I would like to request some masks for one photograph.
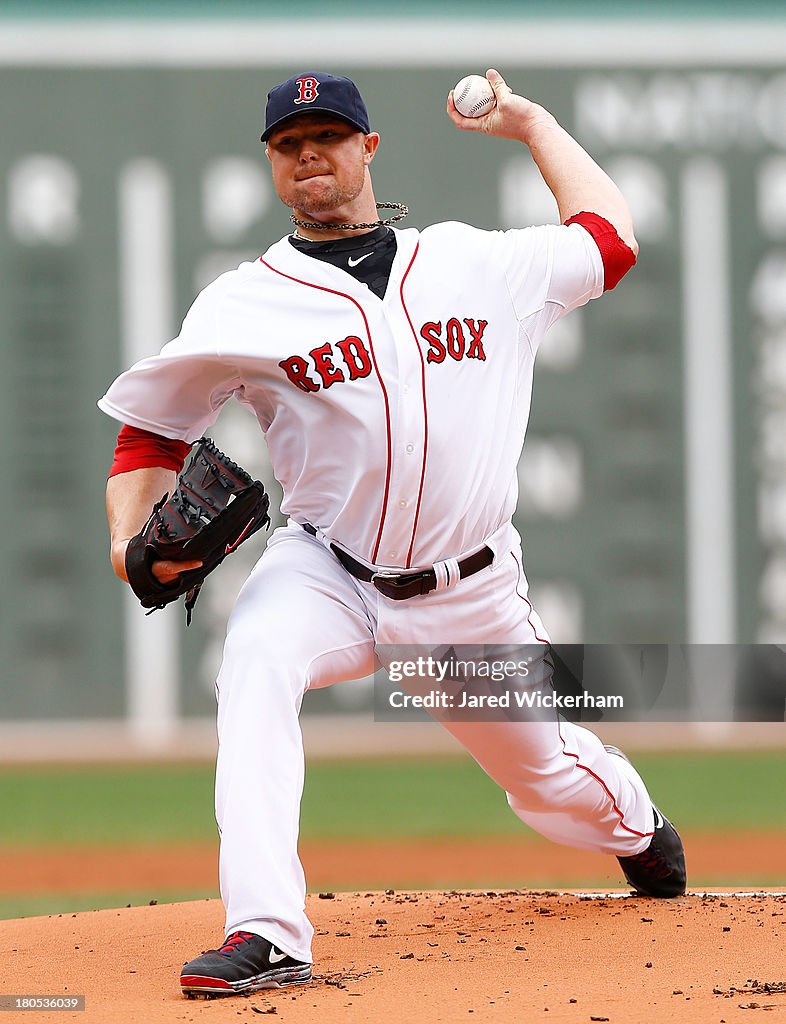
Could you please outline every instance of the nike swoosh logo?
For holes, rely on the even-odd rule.
[[[225,549],[225,555],[232,553],[246,537],[251,527],[254,523],[253,517],[246,525],[234,543],[227,543]]]
[[[348,260],[348,265],[354,268],[360,263],[367,258],[372,255],[372,251],[357,258],[349,257]]]
[[[281,961],[287,957],[287,953],[278,953],[273,945],[272,945],[269,954],[269,962],[272,964],[277,963]]]
[[[664,821],[662,816],[657,808],[653,807],[655,819],[655,828],[656,830],[664,827]]]

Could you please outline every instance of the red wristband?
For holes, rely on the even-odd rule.
[[[125,424],[120,430],[109,477],[141,468],[159,467],[180,472],[192,445],[175,439],[170,439],[154,433]]]
[[[636,257],[632,250],[620,237],[615,227],[607,220],[598,214],[587,212],[580,212],[565,221],[565,226],[577,223],[590,233],[599,249],[604,268],[604,291],[612,289],[631,268],[636,263]]]

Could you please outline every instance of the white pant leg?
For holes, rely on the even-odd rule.
[[[304,776],[302,737],[297,716],[306,688],[368,675],[373,665],[372,626],[353,580],[321,543],[294,525],[277,530],[242,589],[229,621],[223,661],[217,684],[219,749],[216,773],[216,816],[221,835],[220,868],[221,891],[226,911],[227,934],[240,929],[261,934],[299,961],[310,962],[313,929],[305,914],[305,879],[297,853],[300,803]]]
[[[645,785],[633,766],[618,756],[609,754],[598,737],[589,730],[569,722],[556,720],[552,735],[541,728],[533,746],[542,748],[545,771],[553,770],[560,791],[555,801],[551,786],[539,787],[517,784],[507,790],[508,802],[518,817],[539,833],[559,843],[617,856],[630,856],[648,847],[654,828],[652,803]]]
[[[648,846],[653,830],[653,810],[645,785],[634,768],[620,757],[608,754],[599,738],[589,730],[555,718],[551,721],[503,723],[499,722],[447,723],[446,727],[470,753],[491,778],[505,790],[510,807],[522,821],[541,834],[558,843],[602,853],[627,856],[640,852]]]
[[[537,721],[512,721],[441,722],[505,791],[511,808],[522,821],[552,840],[562,844],[622,856],[636,854],[648,846],[654,825],[652,806],[646,787],[633,767],[618,756],[609,754],[595,733],[540,710]],[[485,644],[489,643],[535,645],[548,638],[527,597],[527,587],[513,530],[512,547],[499,555],[492,566],[461,582],[456,588],[406,602],[380,601],[378,643],[419,644],[432,648],[444,644]]]

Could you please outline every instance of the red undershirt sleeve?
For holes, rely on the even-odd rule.
[[[621,239],[614,226],[600,215],[588,212],[581,212],[564,221],[566,226],[575,223],[580,224],[594,239],[598,247],[604,267],[604,291],[612,289],[632,267],[636,261],[636,257],[631,248]]]
[[[192,446],[180,440],[166,438],[160,435],[125,424],[120,430],[109,477],[141,468],[158,467],[172,470],[179,473]]]

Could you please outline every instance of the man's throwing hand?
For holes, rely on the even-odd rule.
[[[496,104],[489,113],[473,118],[463,116],[455,107],[453,90],[449,93],[447,101],[447,113],[456,126],[465,130],[483,132],[497,137],[514,139],[526,143],[534,126],[546,120],[553,121],[552,116],[542,107],[525,98],[514,93],[497,70],[489,69],[486,73],[486,77],[495,94]]]

